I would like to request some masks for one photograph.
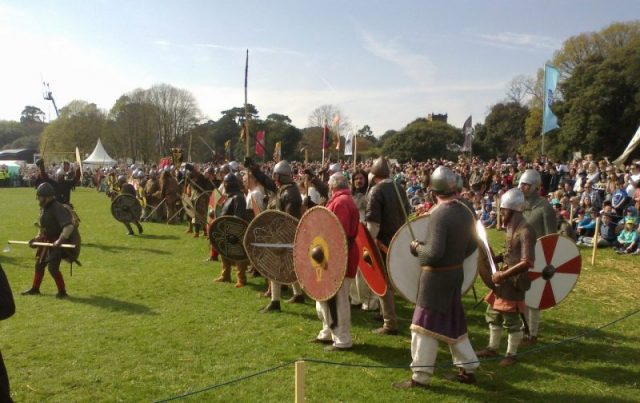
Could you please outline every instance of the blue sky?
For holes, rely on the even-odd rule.
[[[244,51],[250,49],[249,102],[255,104],[262,118],[273,112],[288,115],[297,127],[306,127],[311,110],[323,104],[337,105],[355,128],[369,124],[377,136],[390,129],[399,130],[414,119],[431,113],[449,113],[449,122],[459,127],[471,113],[475,122],[483,121],[490,106],[505,97],[507,83],[518,74],[533,76],[570,35],[599,30],[613,22],[640,19],[640,1],[629,0],[539,1],[355,1],[164,1],[0,1],[0,119],[18,120],[24,105],[35,105],[54,116],[52,108],[42,98],[41,76],[49,82],[59,107],[77,98],[95,103],[108,111],[119,96],[136,88],[147,88],[156,83],[167,83],[194,93],[204,118],[219,119],[221,110],[243,105]]]

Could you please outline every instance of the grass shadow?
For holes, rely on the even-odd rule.
[[[101,296],[79,297],[70,296],[66,299],[71,302],[89,305],[115,312],[120,312],[129,314],[146,315],[158,315],[158,314],[145,305],[122,301],[108,297]]]
[[[151,239],[170,240],[175,240],[180,239],[178,236],[165,234],[164,235],[158,234],[152,234],[144,233],[140,235],[135,235],[137,236],[144,239]]]
[[[149,248],[131,247],[120,245],[102,245],[91,243],[83,243],[82,247],[94,248],[99,249],[106,252],[113,253],[119,253],[123,250],[131,250],[149,252],[156,254],[169,255],[172,253],[168,251]]]

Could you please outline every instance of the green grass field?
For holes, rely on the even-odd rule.
[[[19,402],[85,402],[162,400],[259,371],[300,357],[377,366],[408,366],[410,362],[410,322],[412,307],[401,301],[397,307],[403,331],[400,336],[375,336],[369,330],[380,325],[367,313],[353,311],[354,350],[341,353],[325,353],[319,345],[309,343],[321,327],[313,304],[283,306],[283,313],[267,315],[257,312],[268,302],[259,296],[265,289],[263,278],[251,278],[247,287],[235,290],[232,284],[213,284],[221,265],[203,261],[209,251],[207,242],[184,234],[185,226],[144,223],[144,236],[126,237],[124,226],[111,217],[109,199],[93,190],[79,188],[71,197],[82,220],[82,267],[75,266],[71,277],[66,262],[62,267],[70,299],[57,300],[54,280],[47,273],[42,288],[43,296],[21,296],[19,292],[30,287],[33,271],[33,249],[15,245],[10,252],[0,253],[0,260],[12,285],[17,307],[16,315],[0,324],[0,347],[9,373],[13,399]],[[390,383],[410,378],[409,369],[348,367],[314,363],[306,363],[306,399],[310,402],[447,401],[602,401],[640,401],[640,313],[573,342],[554,345],[640,308],[637,278],[640,273],[639,256],[619,256],[607,250],[599,253],[597,268],[590,268],[590,251],[583,251],[583,273],[572,294],[556,308],[543,313],[540,350],[524,355],[516,366],[501,370],[493,360],[480,366],[477,386],[459,385],[445,380],[441,375],[453,371],[452,367],[438,369],[430,390],[395,391]],[[294,366],[289,365],[274,371],[189,397],[187,401],[281,402],[294,400]],[[33,189],[0,189],[0,242],[10,239],[27,240],[34,236],[38,210]],[[471,292],[464,298],[472,344],[477,350],[485,347],[489,333],[484,321],[484,304],[475,308]],[[451,363],[448,348],[442,345],[437,363],[447,367]],[[504,233],[489,232],[495,249],[501,249]],[[479,279],[476,285],[479,295],[487,292]],[[506,349],[506,335],[501,348]]]

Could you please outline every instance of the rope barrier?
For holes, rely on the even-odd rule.
[[[254,377],[268,373],[293,364],[297,361],[302,361],[321,364],[337,366],[361,368],[400,369],[423,368],[448,368],[454,366],[458,366],[493,361],[503,358],[500,356],[479,360],[453,364],[454,363],[424,366],[398,365],[367,364],[340,362],[324,360],[312,358],[301,358],[285,362],[260,371],[217,384],[211,385],[201,389],[165,399],[155,401],[155,403],[162,403],[184,398],[248,379]],[[623,316],[596,328],[591,329],[572,337],[553,343],[529,349],[523,352],[519,352],[517,356],[522,356],[541,351],[572,342],[576,340],[597,332],[640,313],[640,307]]]
[[[234,383],[238,382],[273,371],[277,370],[283,367],[288,366],[296,362],[298,360],[292,360],[248,375],[243,376],[227,381],[217,384],[211,385],[207,387],[180,395],[161,400],[154,401],[157,403],[161,403],[184,398],[190,396],[201,393],[211,390]]]

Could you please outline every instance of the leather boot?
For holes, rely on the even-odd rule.
[[[305,298],[303,294],[298,294],[285,301],[288,303],[303,304],[305,303]]]
[[[265,308],[261,310],[262,313],[279,312],[281,312],[280,301],[271,301]]]

